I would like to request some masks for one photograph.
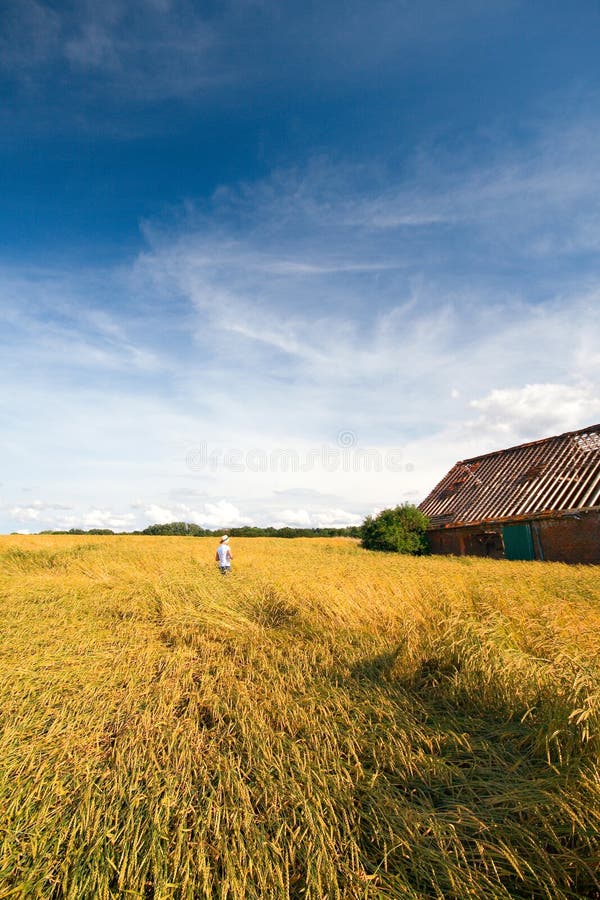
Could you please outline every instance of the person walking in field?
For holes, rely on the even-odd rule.
[[[232,555],[229,545],[229,539],[228,535],[223,535],[218,548],[217,549],[215,558],[218,563],[222,575],[226,576],[230,574],[231,569]]]

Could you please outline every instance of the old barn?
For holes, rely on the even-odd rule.
[[[419,506],[430,519],[429,539],[432,553],[485,556],[508,559],[600,563],[600,424],[583,429],[493,452],[458,462]]]

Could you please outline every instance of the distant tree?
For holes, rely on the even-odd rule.
[[[184,536],[197,535],[203,533],[198,526],[183,522],[173,522],[169,523],[159,524],[152,525],[142,531],[143,534],[158,535],[169,535]]]
[[[383,551],[405,553],[419,555],[428,551],[428,545],[425,533],[428,525],[428,519],[417,507],[411,504],[405,503],[392,508],[383,510],[376,517],[368,516],[362,524],[362,546],[367,549]]]
[[[245,526],[229,527],[225,525],[219,528],[207,529],[202,528],[194,523],[176,522],[156,524],[148,526],[140,532],[132,532],[146,535],[207,536],[217,537],[226,532],[233,537],[276,537],[283,538],[340,536],[358,538],[362,535],[361,526],[350,526],[335,528],[299,528],[289,527],[275,528],[271,526],[258,527],[249,525]]]

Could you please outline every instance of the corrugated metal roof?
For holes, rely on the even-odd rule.
[[[419,506],[430,519],[432,526],[448,526],[522,517],[528,515],[600,506],[600,424],[584,429],[494,452],[458,462]]]

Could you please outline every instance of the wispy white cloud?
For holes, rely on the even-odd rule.
[[[205,528],[228,527],[253,524],[252,518],[242,513],[238,507],[229,501],[223,498],[214,502],[208,501],[195,507],[185,503],[176,503],[168,507],[151,504],[143,510],[146,521],[164,523],[176,521],[192,522]]]
[[[508,26],[512,0],[489,0],[484,10],[470,0],[455,3],[451,9],[436,0],[423,1],[417,10],[408,5],[391,11],[387,0],[372,2],[367,10],[361,1],[315,5],[286,2],[226,2],[212,8],[202,8],[188,0],[115,0],[101,4],[88,0],[76,4],[58,5],[40,0],[5,0],[0,21],[5,38],[1,45],[3,66],[22,75],[46,64],[69,65],[71,77],[79,73],[103,77],[102,89],[119,87],[124,96],[151,101],[176,97],[187,97],[217,84],[228,83],[237,86],[251,82],[262,84],[277,72],[279,80],[302,79],[307,65],[319,72],[322,84],[355,78],[373,66],[396,66],[419,47],[422,54],[435,53],[436,48],[455,38],[468,44],[476,40],[479,30],[493,21],[496,30]]]
[[[31,78],[34,71],[50,65],[61,65],[72,81],[78,76],[101,76],[101,81],[89,86],[102,93],[120,87],[126,97],[155,101],[166,97],[183,96],[221,80],[231,69],[219,55],[221,40],[209,17],[184,1],[175,4],[140,0],[125,2],[117,0],[101,4],[90,2],[59,6],[35,0],[7,0],[0,18],[5,36],[0,66],[18,76]]]
[[[452,456],[492,449],[502,439],[533,439],[545,431],[582,426],[596,415],[594,404],[581,399],[599,394],[600,374],[593,335],[600,333],[600,294],[593,264],[570,262],[582,249],[570,236],[597,205],[596,135],[589,128],[546,121],[526,155],[511,147],[490,164],[453,166],[449,175],[435,156],[415,169],[410,179],[369,194],[360,183],[352,189],[352,171],[330,170],[321,162],[304,175],[279,173],[266,183],[217,196],[212,214],[195,215],[175,234],[147,228],[151,251],[139,261],[146,278],[176,287],[195,311],[194,338],[204,350],[209,334],[215,368],[228,373],[228,387],[223,393],[231,418],[248,431],[249,417],[263,434],[294,433],[294,420],[315,437],[335,423],[351,424],[369,445],[382,438],[413,447],[417,463],[413,489],[417,494]],[[528,396],[526,385],[554,385],[558,396],[581,400],[572,404],[538,400],[545,411],[517,413],[527,396],[535,406],[535,390]],[[492,398],[505,397],[516,411],[502,435],[493,425]],[[545,235],[552,239],[553,258],[542,259],[539,246]]]
[[[359,525],[364,518],[345,509],[335,508],[317,511],[301,508],[293,508],[280,511],[274,522],[274,527],[326,528],[345,527],[349,525]]]
[[[521,388],[503,389],[494,389],[486,396],[471,401],[470,406],[479,413],[479,417],[471,424],[478,433],[494,434],[499,442],[531,438],[532,434],[544,435],[577,429],[584,423],[591,424],[600,421],[600,396],[597,385],[585,384],[574,385],[546,383],[542,384],[528,384]]]
[[[282,175],[278,176],[279,202],[264,185],[258,187],[256,203],[252,205],[246,188],[241,204],[253,208],[253,219],[233,241],[221,222],[216,230],[191,223],[188,232],[174,238],[149,232],[153,248],[140,264],[158,281],[174,286],[196,309],[196,336],[201,344],[208,332],[222,364],[228,362],[237,376],[243,359],[268,376],[270,354],[280,354],[296,387],[300,381],[305,391],[315,388],[323,395],[335,394],[335,388],[355,382],[356,390],[370,396],[378,382],[381,394],[392,405],[402,389],[405,410],[407,397],[441,388],[449,377],[458,392],[478,370],[490,389],[504,382],[508,387],[521,376],[524,359],[530,381],[583,378],[589,370],[589,336],[597,326],[597,290],[590,289],[588,271],[568,276],[559,284],[537,286],[531,298],[519,272],[499,279],[497,259],[484,248],[503,227],[507,262],[520,264],[524,252],[519,235],[512,239],[505,220],[512,216],[520,227],[525,213],[514,201],[523,188],[523,177],[515,189],[507,190],[505,173],[499,173],[500,186],[490,186],[487,193],[502,198],[501,210],[494,215],[486,208],[486,194],[479,196],[479,227],[485,228],[486,217],[492,221],[488,237],[478,238],[482,261],[487,258],[488,274],[478,273],[475,284],[452,274],[451,255],[464,252],[452,239],[443,247],[431,246],[416,262],[410,258],[414,248],[400,233],[382,251],[375,227],[363,219],[359,228],[348,229],[346,190],[336,206],[332,195],[325,204],[315,201],[323,178],[319,175],[311,203],[309,182],[299,190],[296,175],[286,191]],[[540,196],[547,195],[548,212],[561,196],[560,169],[555,178],[555,196],[551,193],[550,161],[542,159],[539,166],[547,169]],[[471,198],[468,219],[475,216],[479,181],[474,174],[463,191]],[[290,212],[290,192],[301,208],[300,223]],[[297,239],[296,260],[289,257],[294,235]],[[358,255],[362,261],[350,272]]]
[[[147,248],[128,270],[109,273],[120,303],[107,303],[106,278],[48,273],[1,273],[0,294],[6,341],[2,378],[20,373],[5,385],[0,414],[10,426],[2,431],[7,484],[43,484],[47,503],[69,503],[75,511],[50,512],[11,493],[3,505],[16,522],[136,522],[182,519],[216,527],[251,522],[346,524],[385,504],[422,497],[456,459],[588,424],[599,417],[600,375],[600,293],[596,260],[586,257],[598,208],[597,137],[591,129],[546,122],[526,155],[510,147],[493,162],[450,164],[434,154],[389,184],[375,167],[370,180],[352,168],[318,162],[304,171],[279,172],[260,183],[222,191],[200,212],[192,206],[176,226],[145,224]],[[361,448],[400,449],[409,468],[396,471],[328,471],[321,463],[306,471],[235,471],[223,465],[194,472],[185,462],[188,450],[203,440],[244,452],[285,448],[304,453],[334,443],[340,430],[353,431]]]
[[[131,513],[116,513],[110,510],[91,507],[75,509],[39,500],[34,502],[29,506],[15,506],[8,509],[8,513],[14,522],[21,523],[25,522],[33,524],[38,530],[51,529],[59,529],[64,530],[72,528],[105,528],[115,530],[131,530],[136,517]]]
[[[28,521],[35,522],[39,521],[43,513],[41,506],[33,505],[28,507],[18,506],[13,507],[8,510],[9,514],[14,517],[18,521]]]
[[[152,372],[161,370],[163,366],[160,354],[140,340],[139,334],[146,331],[143,312],[116,308],[111,310],[102,305],[103,298],[98,296],[98,280],[111,281],[119,290],[119,272],[107,272],[102,280],[100,274],[92,277],[86,272],[81,276],[54,271],[25,273],[6,268],[0,270],[0,319],[6,326],[2,342],[4,365],[28,369],[75,368]]]

